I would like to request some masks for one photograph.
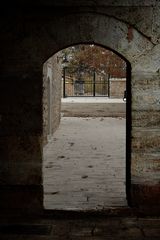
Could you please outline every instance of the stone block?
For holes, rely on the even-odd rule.
[[[35,136],[11,136],[13,137],[9,137],[1,138],[1,143],[4,148],[3,151],[3,162],[1,162],[1,167],[2,165],[1,172],[2,174],[1,179],[1,183],[16,184],[37,184],[41,183],[42,179],[41,173],[42,155],[41,149],[42,145],[42,142],[41,137]]]
[[[11,214],[9,215],[15,214],[19,216],[19,215],[24,214],[29,215],[38,214],[38,215],[42,213],[43,205],[43,193],[42,186],[40,185],[29,185],[31,186],[23,185],[6,185],[0,187],[0,193],[1,197],[0,200],[0,204],[1,214]]]
[[[140,153],[133,153],[131,154],[132,158],[131,170],[133,178],[131,179],[135,182],[138,183],[142,183],[155,184],[159,183],[160,165],[160,156],[159,152],[155,153],[144,153],[143,151]]]
[[[156,128],[151,129],[139,128],[133,128],[132,131],[132,151],[134,152],[138,151],[142,152],[157,152],[159,148],[160,140],[160,133],[159,129],[154,129]]]
[[[160,111],[152,110],[146,110],[142,111],[140,110],[138,111],[132,111],[132,127],[138,127],[147,128],[145,129],[150,128],[159,128],[160,124]]]
[[[145,212],[146,209],[146,214],[150,212],[151,215],[156,213],[158,216],[160,213],[160,208],[159,204],[160,200],[160,184],[154,185],[136,184],[132,184],[131,189],[132,203],[134,206],[138,206],[140,208]]]

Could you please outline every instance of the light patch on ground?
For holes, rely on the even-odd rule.
[[[125,126],[125,118],[87,118],[63,117],[59,128],[54,135],[49,143],[45,146],[44,151],[43,181],[44,189],[44,208],[49,209],[78,210],[101,210],[109,207],[126,206],[127,204],[126,200],[125,185],[126,178],[125,173],[125,167],[126,163],[125,154],[125,134],[126,128]]]

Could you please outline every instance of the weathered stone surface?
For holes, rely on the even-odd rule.
[[[160,108],[159,85],[160,48],[159,43],[160,30],[159,25],[159,1],[154,0],[134,1],[114,1],[61,1],[57,2],[45,1],[45,8],[42,0],[39,8],[31,0],[27,4],[28,8],[4,8],[4,14],[2,10],[0,25],[1,32],[0,37],[0,51],[1,55],[0,64],[0,77],[1,81],[0,88],[0,127],[2,160],[1,163],[1,184],[6,185],[12,181],[12,185],[24,184],[24,186],[37,184],[39,187],[37,191],[37,196],[42,198],[41,184],[42,152],[42,148],[41,141],[43,133],[42,96],[43,95],[42,66],[45,61],[55,53],[64,48],[73,44],[82,43],[96,43],[117,52],[131,63],[132,69],[132,76],[129,82],[132,88],[132,103],[131,108],[133,118],[132,133],[133,138],[131,152],[134,154],[138,153],[151,154],[158,154],[160,142],[159,125],[159,112]],[[141,182],[149,176],[152,183],[158,176],[159,167],[151,157],[139,156],[135,157],[135,166],[131,158],[132,171],[135,175],[138,186],[134,192],[132,201],[137,203],[143,209],[144,202],[150,206],[159,201],[159,187],[153,184],[151,188],[147,186],[144,189]],[[32,209],[36,201],[31,187],[29,188],[26,199],[26,204],[23,205],[23,200],[13,187],[13,202],[17,201],[17,205],[23,210],[31,208]],[[3,190],[3,202],[10,200],[12,196]],[[105,6],[116,7],[117,9],[111,11],[110,16],[107,13],[112,9]],[[148,171],[150,165],[151,168],[146,176],[145,171]],[[36,7],[28,7],[34,5],[28,5],[33,3]],[[147,162],[148,157],[150,158],[151,163]],[[55,4],[61,7],[54,8]],[[149,112],[154,115],[150,118]],[[141,6],[143,10],[137,10]],[[154,195],[154,201],[150,198]],[[31,203],[27,207],[27,201]],[[15,207],[12,202],[12,209]],[[58,111],[59,106],[54,111]]]
[[[158,110],[146,110],[142,111],[140,110],[138,111],[132,111],[132,126],[135,127],[155,128],[159,128],[160,122],[160,111]]]
[[[145,184],[157,184],[159,183],[160,169],[160,154],[159,152],[153,153],[146,153],[140,152],[142,153],[132,153],[132,166],[131,164],[132,170],[132,174],[133,178],[132,179],[134,183],[140,182],[143,183],[145,182]]]
[[[59,26],[55,26],[54,30],[52,26],[46,25],[46,34],[50,33],[59,44],[59,48],[63,48],[65,44],[69,45],[81,42],[94,42],[101,45],[106,46],[118,52],[128,60],[132,62],[134,60],[140,56],[144,54],[145,51],[149,50],[154,46],[151,42],[133,28],[132,29],[133,40],[128,41],[128,37],[129,25],[119,21],[117,19],[113,18],[104,17],[103,15],[95,14],[97,15],[85,13],[83,14],[69,15],[59,19]],[[70,35],[70,33],[76,32],[78,35],[77,37],[75,34]],[[73,23],[72,25],[68,25],[69,21]],[[70,39],[66,36],[70,36]],[[77,32],[77,28],[79,31]]]
[[[153,38],[152,36],[154,42],[156,43],[160,43],[160,23],[159,19],[160,13],[160,3],[158,0],[157,3],[159,6],[158,6],[154,8],[153,7],[153,12],[152,27],[152,34]]]
[[[150,129],[148,128],[154,129],[152,128],[158,129],[159,127],[159,106],[160,100],[159,93],[160,89],[159,74],[157,73],[141,72],[143,73],[139,73],[133,74],[132,79],[132,127],[143,127]]]
[[[52,135],[58,127],[59,125],[60,120],[61,102],[61,88],[62,68],[62,67],[59,61],[58,63],[58,54],[53,55],[46,63],[45,61],[43,68],[43,135],[44,145],[47,141],[47,136]]]
[[[132,148],[134,152],[136,151],[151,152],[155,152],[159,150],[160,138],[160,130],[158,129],[152,128],[154,129],[149,128],[147,129],[139,127],[140,128],[133,128],[132,131]]]
[[[132,25],[134,27],[140,32],[147,36],[149,39],[150,37],[153,42],[155,41],[153,38],[154,34],[152,34],[152,27],[153,9],[150,7],[132,6],[130,7],[126,6],[123,8],[122,6],[121,8],[117,7],[107,7],[107,9],[106,9],[102,7],[98,7],[101,9],[97,9],[97,12],[101,12],[110,16],[114,17],[122,21]],[[124,13],[125,11],[125,15]]]
[[[44,151],[43,183],[44,187],[44,203],[45,209],[53,209],[70,210],[85,211],[94,210],[96,211],[105,209],[109,207],[127,206],[125,181],[126,183],[125,172],[125,167],[126,163],[125,154],[125,127],[126,121],[122,118],[100,118],[100,117],[92,119],[92,117],[87,118],[63,117],[59,128],[55,133],[49,143],[45,146]]]
[[[75,219],[71,218],[63,219],[45,219],[39,218],[31,220],[31,219],[26,220],[22,219],[14,220],[14,224],[10,222],[3,223],[0,228],[0,236],[2,240],[54,240],[70,240],[68,239],[77,240],[113,240],[150,240],[158,240],[160,235],[159,231],[160,227],[160,220],[158,217],[154,218],[136,218],[132,217],[128,218],[124,217],[104,218],[96,218],[81,218]],[[28,228],[28,232],[26,231]],[[41,230],[38,232],[37,230]]]
[[[95,103],[71,103],[63,102],[62,105],[62,114],[65,116],[85,117],[89,116],[96,117],[125,117],[126,115],[126,105],[124,102],[118,103]]]
[[[147,213],[147,209],[149,210],[150,214],[157,214],[158,217],[160,213],[159,200],[160,202],[160,196],[159,192],[160,190],[160,186],[159,184],[155,185],[148,185],[144,183],[145,184],[133,184],[131,188],[132,196],[132,197],[134,200],[133,205],[137,206],[143,209],[143,208],[146,209],[146,215]]]
[[[134,63],[132,65],[132,69],[133,73],[137,72],[141,73],[144,73],[146,76],[148,72],[148,76],[152,74],[151,73],[155,74],[156,72],[158,73],[160,69],[160,61],[159,57],[160,53],[160,44],[155,45],[157,46],[153,46],[150,50],[149,48],[147,54],[142,54],[139,58],[135,59]]]

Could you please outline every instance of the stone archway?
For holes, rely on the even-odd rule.
[[[144,184],[148,176],[145,172],[146,167],[145,158],[142,154],[144,149],[146,149],[143,139],[145,137],[150,142],[151,140],[147,129],[144,136],[143,126],[146,126],[143,121],[151,109],[156,118],[157,98],[156,91],[152,99],[152,106],[146,95],[152,96],[150,88],[156,90],[158,75],[157,71],[158,67],[155,56],[158,56],[159,50],[159,45],[155,46],[145,37],[135,29],[125,23],[113,18],[101,14],[84,12],[86,13],[80,13],[70,14],[63,16],[43,16],[40,22],[28,19],[27,25],[25,25],[25,20],[12,28],[10,32],[2,39],[2,43],[6,43],[7,48],[2,49],[2,59],[4,62],[2,77],[4,81],[4,88],[9,84],[11,89],[9,110],[6,116],[6,122],[3,120],[3,127],[4,145],[10,150],[10,154],[4,151],[4,156],[7,156],[8,161],[12,160],[12,164],[7,167],[5,161],[2,165],[3,173],[5,184],[2,192],[4,196],[4,201],[2,200],[1,206],[15,211],[18,207],[22,211],[34,209],[35,213],[43,207],[42,170],[42,138],[43,134],[42,113],[42,66],[43,62],[55,53],[68,46],[80,43],[94,43],[111,49],[122,56],[131,63],[132,71],[132,77],[131,81],[132,87],[132,103],[131,107],[132,115],[132,157],[131,161],[132,171],[132,175],[136,179],[133,194],[133,204],[142,205],[143,198],[147,199],[146,204],[150,204],[151,197],[145,194],[148,190]],[[6,207],[5,198],[9,193],[12,197],[12,201],[8,202]],[[23,27],[23,34],[18,38],[14,38]],[[7,105],[8,99],[4,98],[4,105]],[[145,105],[141,105],[141,100],[145,101]],[[143,90],[139,93],[139,86]],[[152,187],[150,192],[154,191],[154,187]],[[143,171],[138,171],[140,166]],[[153,177],[149,180],[153,183]],[[140,113],[141,109],[146,112]],[[16,81],[12,85],[13,79]],[[155,81],[155,86],[151,83]],[[145,88],[141,86],[145,83]],[[144,77],[147,81],[147,85],[144,79]],[[147,66],[151,66],[149,70]],[[12,114],[12,118],[8,117]],[[138,125],[139,129],[135,129]],[[155,133],[153,129],[152,135]],[[15,206],[12,202],[16,202]],[[20,200],[25,199],[25,201]]]
[[[47,59],[55,53],[62,49],[66,47],[80,43],[94,43],[108,48],[120,55],[130,62],[131,64],[135,62],[139,57],[144,55],[145,53],[153,48],[153,44],[136,30],[130,26],[114,18],[99,14],[89,13],[80,13],[82,14],[67,15],[58,19],[57,20],[59,24],[55,26],[54,22],[50,21],[50,24],[44,22],[43,31],[43,37],[47,39],[47,43],[49,47],[43,53],[45,54]]]
[[[101,95],[101,99],[97,97],[95,103],[92,97],[89,99],[80,98],[87,103],[81,104],[73,103],[63,111],[63,100],[61,106],[62,112],[62,116],[68,111],[67,118],[62,117],[61,121],[60,125],[55,134],[51,135],[51,141],[44,145],[43,166],[44,203],[45,209],[68,209],[85,211],[94,210],[99,211],[106,208],[116,206],[127,207],[130,199],[130,124],[130,96],[127,100],[127,142],[126,139],[126,104],[121,100],[122,96],[115,103],[113,98],[109,99],[113,104],[108,104],[108,98]],[[127,87],[130,93],[130,65],[111,52],[96,45],[83,45],[70,46],[69,51],[75,47],[88,47],[94,49],[90,54],[90,58],[96,49],[105,53],[105,51],[123,63],[124,72],[122,77],[126,78],[126,71],[128,72]],[[63,61],[62,50],[56,54],[57,58],[53,55],[48,61],[53,62],[58,64],[59,60]],[[44,110],[46,106],[46,96],[50,95],[50,91],[44,89],[45,94],[43,100]],[[73,80],[77,76],[69,74],[67,79],[72,81],[71,92],[74,85]],[[55,75],[55,80],[54,88],[61,80]],[[51,118],[55,119],[61,113],[56,111]],[[116,78],[115,73],[110,72],[110,79]],[[47,72],[44,75],[44,87],[47,80]],[[61,76],[65,71],[61,65]],[[46,110],[44,113],[44,122],[46,122]],[[75,98],[70,98],[71,102],[76,102]],[[87,128],[84,120],[89,120]],[[118,68],[111,60],[114,69]],[[103,57],[103,64],[108,62]],[[115,136],[114,129],[117,129],[117,135]],[[96,148],[101,152],[99,157]],[[61,99],[61,95],[59,91],[59,102]],[[111,120],[112,123],[109,129],[108,126]],[[54,67],[52,67],[53,75],[55,71]],[[78,109],[74,116],[74,109]],[[82,177],[86,175],[86,182]],[[119,89],[115,84],[113,88]],[[60,103],[54,102],[54,106]],[[109,132],[113,125],[113,131]],[[89,73],[91,79],[93,75]],[[73,145],[70,149],[71,141]],[[106,156],[111,156],[111,160]],[[87,171],[93,167],[92,171]],[[112,191],[106,189],[113,188]],[[96,118],[93,122],[92,117]],[[114,164],[116,159],[117,166]],[[116,120],[118,125],[114,124]],[[112,176],[113,171],[116,174]],[[126,149],[126,141],[127,143],[127,152]],[[84,78],[89,76],[86,74]],[[109,116],[113,118],[105,118]],[[123,121],[122,125],[119,123]],[[68,173],[68,166],[70,170]],[[67,71],[65,73],[67,77]],[[126,82],[124,88],[126,88]],[[84,116],[89,118],[83,118]],[[95,143],[96,147],[93,147]],[[91,164],[91,167],[87,166]],[[86,201],[86,195],[88,200]],[[111,77],[113,73],[113,78]],[[107,81],[107,86],[109,85]]]
[[[150,41],[130,26],[113,18],[108,17],[104,15],[92,14],[84,13],[86,14],[82,14],[68,15],[65,17],[60,19],[58,27],[60,29],[54,29],[57,34],[54,39],[56,43],[56,48],[55,53],[62,49],[71,45],[82,43],[91,43],[97,44],[103,47],[107,47],[119,55],[123,58],[128,62],[128,77],[131,81],[131,67],[133,66],[132,74],[135,75],[134,69],[138,66],[138,60],[150,51],[152,51],[153,45]],[[130,157],[131,151],[127,152],[127,179],[130,181],[127,181],[127,195],[129,204],[134,205],[134,201],[131,200],[131,184],[130,180],[131,174],[130,169],[132,162],[130,162]],[[129,134],[127,138],[128,149],[131,149],[131,135]],[[45,28],[51,34],[48,39],[54,35],[54,31],[49,26]],[[127,107],[127,111],[130,112],[131,103],[132,99],[131,98]],[[131,97],[130,81],[128,85],[128,92]],[[131,116],[132,115],[128,116],[129,124],[131,124]],[[128,131],[132,130],[131,129],[131,125],[127,125]],[[55,43],[51,42],[54,46],[52,48],[53,50],[55,46]],[[132,172],[134,172],[134,168],[132,166]],[[48,53],[47,57],[52,55]],[[72,23],[70,26],[67,24]]]

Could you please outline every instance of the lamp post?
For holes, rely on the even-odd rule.
[[[66,70],[68,63],[67,55],[65,52],[65,54],[62,61],[63,73],[63,98],[67,97],[66,96],[66,92],[65,94],[66,91],[65,86],[66,74]]]

